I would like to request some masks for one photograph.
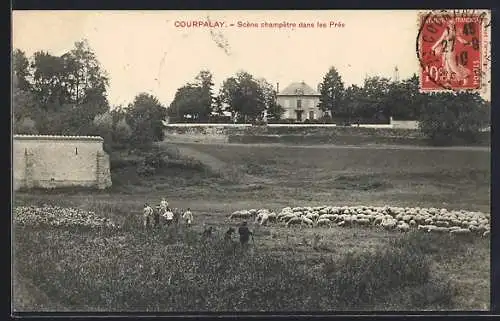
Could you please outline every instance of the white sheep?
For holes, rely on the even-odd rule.
[[[289,226],[301,224],[303,223],[302,219],[298,217],[295,217],[291,219],[286,223],[286,227],[291,227]]]
[[[397,220],[393,219],[386,219],[382,221],[380,225],[384,228],[387,229],[391,229],[396,227],[397,225]]]
[[[356,224],[358,225],[365,226],[366,226],[370,224],[370,220],[366,218],[361,218],[359,219],[355,219],[357,220],[352,222]]]
[[[460,234],[458,235],[470,234],[471,231],[468,229],[457,229],[450,231],[450,234],[454,234],[455,235]]]
[[[243,218],[245,219],[252,218],[254,214],[252,214],[252,212],[244,210],[240,211],[236,211],[231,214],[229,218],[231,219],[236,218]]]
[[[409,231],[410,227],[408,223],[404,222],[402,222],[396,226],[396,229],[403,232]]]
[[[322,214],[321,216],[320,214],[318,219],[327,219],[332,220],[334,219],[334,215],[332,214]]]
[[[317,223],[316,221],[316,226],[331,226],[332,223],[333,222],[328,219],[318,219]]]
[[[309,226],[313,226],[314,224],[313,220],[310,219],[304,216],[302,217],[301,218],[302,222],[307,225]]]

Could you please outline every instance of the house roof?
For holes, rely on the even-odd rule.
[[[294,82],[289,85],[277,94],[279,96],[287,96],[304,95],[315,96],[320,94],[304,82]]]

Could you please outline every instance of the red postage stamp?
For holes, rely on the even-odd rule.
[[[489,51],[490,46],[489,37],[490,16],[488,11],[466,10],[442,10],[419,14],[419,31],[417,41],[417,53],[420,65],[420,88],[421,92],[440,91],[461,91],[466,90],[481,91],[489,80],[488,74],[491,58]]]

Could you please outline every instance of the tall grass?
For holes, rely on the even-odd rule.
[[[326,262],[322,271],[313,274],[314,263],[291,257],[275,256],[260,248],[241,249],[236,243],[226,243],[218,239],[202,240],[198,232],[188,229],[166,231],[131,228],[117,231],[103,229],[95,230],[15,227],[15,268],[54,300],[73,310],[140,311],[313,311],[323,310],[392,309],[406,310],[430,308],[452,308],[455,293],[451,283],[433,278],[431,270],[431,255],[426,253],[432,247],[430,239],[424,240],[415,233],[375,252],[351,253],[336,262]],[[449,251],[448,247],[434,250],[444,252]],[[423,240],[425,245],[414,246]]]

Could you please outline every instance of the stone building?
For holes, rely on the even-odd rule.
[[[277,90],[277,103],[285,109],[285,114],[281,117],[284,119],[292,119],[299,122],[305,121],[307,119],[312,120],[321,118],[324,114],[318,107],[320,99],[320,94],[304,82],[296,82],[291,84],[281,91]]]
[[[34,135],[14,135],[13,140],[13,185],[15,191],[21,188],[50,188],[79,186],[103,189],[111,187],[110,163],[108,154],[103,149],[103,138],[96,136],[56,136]]]

